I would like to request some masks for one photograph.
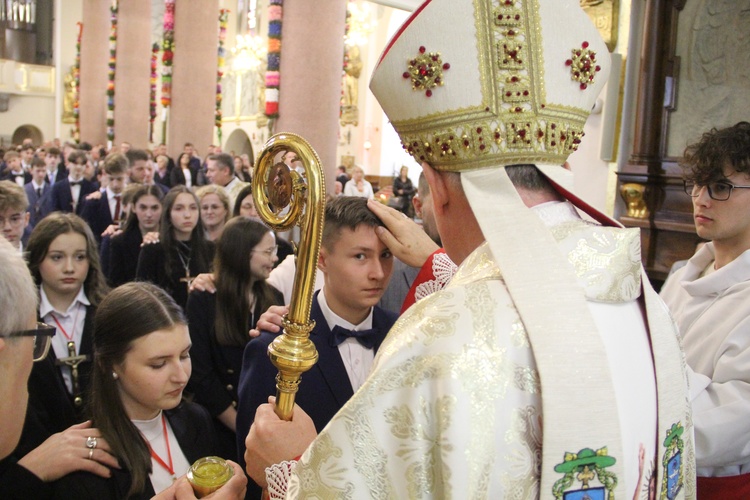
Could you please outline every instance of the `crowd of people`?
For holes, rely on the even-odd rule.
[[[570,194],[571,173],[561,165],[573,148],[556,125],[535,131],[541,145],[531,145],[522,122],[506,122],[516,135],[484,141],[489,117],[477,115],[484,82],[503,81],[513,107],[480,107],[488,114],[536,112],[540,121],[567,117],[569,130],[581,126],[606,78],[609,62],[602,56],[587,84],[570,83],[571,64],[546,65],[529,81],[514,74],[528,70],[517,51],[477,67],[483,48],[472,39],[509,38],[534,28],[524,43],[545,54],[561,43],[604,54],[607,48],[575,0],[536,0],[540,11],[502,9],[493,22],[476,22],[493,9],[474,11],[470,0],[431,0],[401,28],[374,70],[371,87],[397,132],[423,170],[415,189],[404,168],[394,182],[395,209],[375,201],[361,168],[339,169],[334,196],[327,201],[311,316],[318,362],[303,375],[291,420],[280,420],[275,411],[276,370],[266,354],[288,310],[297,262],[290,244],[258,219],[247,160],[212,149],[202,162],[189,143],[174,163],[161,145],[151,152],[122,145],[118,150],[26,145],[4,153],[0,184],[0,310],[0,419],[0,498],[196,498],[183,474],[196,459],[214,454],[227,459],[235,474],[212,498],[289,498],[567,498],[750,498],[750,359],[748,354],[750,249],[750,122],[710,129],[684,152],[685,192],[692,200],[696,233],[708,242],[664,284],[661,300],[642,271],[638,229],[625,229]],[[447,88],[404,70],[403,60],[418,68],[442,56],[424,53],[427,42],[452,54]],[[287,150],[273,167],[280,173],[305,175],[295,152]],[[537,108],[523,108],[543,95],[549,100]],[[452,30],[424,30],[449,23]]]

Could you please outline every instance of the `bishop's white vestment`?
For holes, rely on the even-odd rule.
[[[641,293],[638,231],[598,226],[580,220],[569,203],[550,203],[536,209],[573,267],[585,292],[589,308],[604,345],[614,389],[620,431],[597,428],[597,436],[617,436],[620,442],[592,441],[586,436],[579,436],[579,447],[559,456],[559,477],[551,491],[539,491],[544,439],[542,432],[543,414],[540,376],[531,344],[488,245],[484,243],[465,260],[448,286],[419,301],[402,316],[381,346],[371,376],[328,425],[301,458],[289,484],[286,498],[559,498],[580,492],[624,498],[649,498],[649,489],[661,488],[656,479],[665,477],[663,487],[682,494],[693,489],[690,468],[692,453],[687,421],[676,422],[667,438],[668,455],[656,450],[665,436],[657,435],[657,397],[651,349],[638,297]],[[594,379],[601,374],[571,365],[570,371]],[[616,462],[623,473],[618,477],[606,469]],[[608,446],[623,450],[623,456],[609,457]],[[582,407],[579,418],[588,418],[590,408]],[[656,457],[665,456],[663,475]],[[684,384],[684,375],[678,372],[675,385]],[[566,364],[565,352],[559,352],[559,363]],[[570,349],[576,349],[576,338],[570,338]],[[560,317],[562,323],[576,318]],[[591,409],[600,403],[591,399]]]

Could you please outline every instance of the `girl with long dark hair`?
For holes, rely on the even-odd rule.
[[[250,339],[248,332],[255,324],[260,315],[272,305],[283,305],[283,295],[265,282],[276,261],[277,248],[274,233],[260,222],[243,217],[230,219],[217,243],[214,269],[216,293],[193,292],[188,299],[187,310],[191,337],[194,345],[193,358],[194,371],[190,383],[190,390],[195,394],[195,400],[203,405],[223,424],[220,428],[223,446],[236,455],[235,427],[237,391],[244,347]]]
[[[200,220],[200,204],[195,194],[185,186],[176,186],[170,190],[164,199],[159,231],[159,242],[142,246],[140,254],[136,274],[137,279],[149,281],[161,287],[169,293],[181,307],[185,306],[188,296],[188,288],[192,279],[200,273],[209,272],[214,250],[214,244],[206,239],[204,230]]]
[[[135,190],[132,197],[131,209],[122,232],[112,237],[109,243],[109,250],[106,255],[102,250],[102,255],[109,259],[107,270],[107,277],[111,286],[117,286],[133,280],[136,274],[138,260],[144,235],[148,232],[158,231],[162,210],[163,191],[155,185],[133,185]]]
[[[203,407],[182,401],[182,393],[191,375],[190,337],[182,310],[168,294],[150,283],[132,282],[113,290],[100,305],[95,318],[94,341],[94,366],[92,372],[89,410],[93,421],[117,458],[122,469],[112,469],[112,477],[107,479],[84,473],[74,473],[63,478],[56,485],[57,491],[66,498],[89,499],[109,498],[114,499],[149,498],[170,486],[175,479],[185,473],[194,460],[217,452],[215,434],[210,417]]]

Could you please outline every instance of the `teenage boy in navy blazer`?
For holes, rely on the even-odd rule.
[[[57,147],[52,147],[47,150],[44,160],[47,170],[47,181],[51,186],[67,177],[68,173],[64,164],[61,160],[61,152]]]
[[[31,162],[31,168],[32,180],[25,185],[24,188],[29,204],[27,211],[30,215],[29,226],[32,230],[42,217],[42,207],[45,199],[49,194],[51,187],[47,179],[47,171],[45,163],[41,158],[34,157]]]
[[[69,174],[67,178],[55,183],[52,187],[48,198],[46,199],[42,210],[43,216],[55,211],[70,212],[80,215],[87,195],[96,191],[96,185],[85,179],[83,175],[87,165],[88,159],[84,151],[79,150],[75,150],[68,155],[67,162]]]
[[[101,197],[86,200],[82,211],[81,216],[89,225],[98,243],[101,243],[102,234],[110,225],[117,224],[123,219],[125,206],[122,200],[122,193],[125,186],[129,162],[125,155],[118,153],[112,153],[105,158],[103,170],[107,180],[107,185]]]
[[[23,169],[21,157],[19,153],[13,150],[5,152],[3,159],[7,168],[0,175],[0,180],[9,180],[17,184],[22,187],[27,183],[31,181],[31,174]]]
[[[393,257],[374,230],[383,223],[367,208],[367,199],[354,197],[338,197],[326,205],[324,228],[318,266],[324,276],[323,288],[314,294],[310,319],[316,322],[310,336],[320,356],[315,366],[303,375],[296,401],[310,416],[319,432],[363,383],[368,375],[378,348],[398,316],[376,306],[388,285],[393,265]],[[245,438],[253,421],[257,407],[276,393],[275,380],[277,371],[268,358],[267,347],[278,334],[264,331],[246,346],[239,386],[239,400],[236,427],[239,460],[244,467]],[[248,483],[248,493],[258,488],[253,482]]]

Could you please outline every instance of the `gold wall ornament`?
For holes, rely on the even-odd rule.
[[[646,188],[646,186],[638,183],[626,183],[621,185],[620,189],[620,193],[627,207],[627,216],[630,217],[640,219],[644,219],[648,218],[650,213],[645,199],[644,199]]]
[[[310,369],[318,360],[318,352],[308,337],[315,324],[310,317],[317,265],[323,229],[325,205],[324,175],[318,155],[306,140],[294,133],[279,133],[269,139],[258,157],[254,169],[253,196],[259,216],[274,230],[285,231],[298,225],[300,229],[300,239],[297,252],[296,270],[289,313],[284,317],[282,335],[278,336],[268,348],[268,354],[271,361],[278,370],[276,412],[281,419],[290,420],[293,412],[294,400],[302,374]],[[304,167],[304,176],[286,166],[279,158],[284,151],[294,151]]]
[[[604,40],[610,52],[614,52],[617,44],[618,34],[620,0],[580,0],[580,6],[587,14],[597,29]]]

